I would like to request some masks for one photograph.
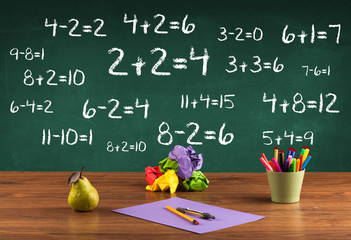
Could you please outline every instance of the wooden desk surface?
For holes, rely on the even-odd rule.
[[[83,213],[75,212],[68,206],[67,199],[70,188],[67,184],[68,172],[0,172],[0,239],[7,239],[146,239],[292,239],[351,239],[351,173],[306,173],[302,190],[301,201],[295,204],[276,204],[271,202],[267,177],[265,173],[205,173],[210,181],[209,188],[203,192],[176,192],[175,196],[212,205],[265,216],[266,218],[253,222],[201,235],[127,216],[112,212],[111,210],[170,198],[169,192],[150,192],[145,190],[146,183],[144,173],[99,173],[88,172],[84,174],[98,190],[100,197],[100,202],[97,208],[91,212]]]

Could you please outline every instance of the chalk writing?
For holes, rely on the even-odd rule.
[[[282,138],[280,135],[276,135],[276,137],[272,136],[274,133],[275,135],[274,131],[263,131],[262,133],[262,137],[264,140],[264,145],[272,145],[273,143],[276,145],[280,145],[282,140],[286,139],[290,139],[289,143],[290,145],[294,145],[296,143],[305,142],[303,141],[308,141],[307,144],[309,145],[313,145],[314,141],[314,134],[312,131],[308,131],[306,132],[302,135],[295,135],[293,131],[289,131],[291,132],[289,134],[288,131],[285,130]]]

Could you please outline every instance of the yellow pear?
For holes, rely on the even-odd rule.
[[[68,203],[72,209],[76,210],[77,211],[90,211],[94,209],[98,204],[99,200],[99,196],[97,190],[94,188],[86,177],[82,177],[82,170],[83,172],[84,166],[81,171],[81,172],[76,172],[72,174],[68,181],[68,182],[73,184],[72,185],[71,190],[68,197]]]

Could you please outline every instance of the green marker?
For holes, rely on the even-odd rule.
[[[304,145],[301,151],[300,155],[304,156],[305,148],[305,147]]]
[[[292,164],[291,162],[289,169],[289,172],[296,172],[296,158],[293,158],[292,160]]]

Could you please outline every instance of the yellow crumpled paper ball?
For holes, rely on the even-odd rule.
[[[146,190],[155,191],[165,191],[169,189],[171,194],[175,193],[178,185],[179,184],[179,180],[177,175],[174,170],[168,170],[165,174],[156,179],[152,185],[151,186],[149,185],[146,186]]]

